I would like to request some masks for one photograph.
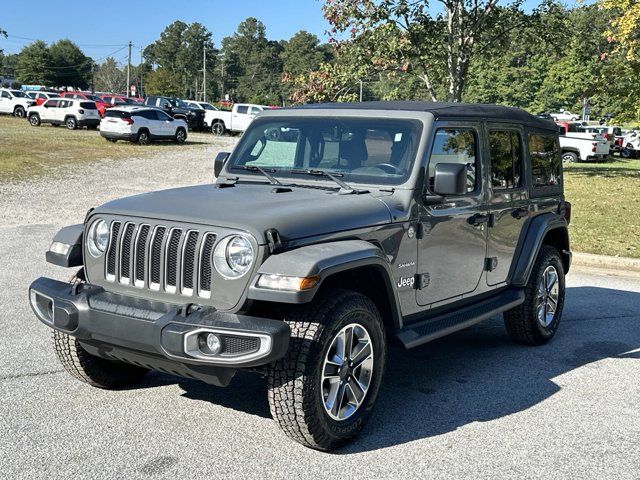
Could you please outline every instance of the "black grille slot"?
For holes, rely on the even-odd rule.
[[[213,251],[213,247],[216,239],[216,235],[208,233],[205,237],[202,248],[200,270],[200,291],[211,292],[211,258]]]
[[[221,337],[223,342],[221,353],[223,355],[236,355],[253,353],[259,349],[259,338],[245,337],[225,336],[227,335]]]
[[[142,225],[140,229],[137,240],[135,256],[135,269],[134,278],[136,281],[140,281],[144,282],[144,268],[145,260],[146,244],[148,236],[150,229],[150,225]]]
[[[182,233],[182,229],[173,229],[170,234],[167,246],[166,261],[166,285],[168,286],[175,287],[177,279],[178,251],[180,240]]]
[[[182,284],[184,289],[194,289],[194,276],[196,260],[196,248],[199,235],[197,231],[190,231],[187,235],[186,242],[185,240],[184,255],[182,276],[183,282]]]
[[[162,244],[166,230],[166,227],[157,227],[151,246],[150,271],[150,283],[159,285],[161,283],[160,272]]]
[[[121,223],[119,222],[113,222],[112,225],[111,235],[108,253],[107,254],[107,275],[115,276],[116,266],[116,258],[117,244]]]
[[[121,247],[120,260],[120,277],[126,279],[130,278],[131,254],[131,246],[135,229],[135,226],[130,223],[125,226],[123,234],[123,239]]]

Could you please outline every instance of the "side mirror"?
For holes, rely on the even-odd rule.
[[[226,162],[230,154],[229,152],[219,152],[216,157],[214,161],[214,176],[217,178],[222,170],[224,165]]]
[[[453,163],[438,163],[435,167],[434,182],[433,187],[434,193],[444,196],[449,195],[463,195],[467,193],[467,167],[465,164]]]

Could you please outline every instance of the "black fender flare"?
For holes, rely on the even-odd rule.
[[[517,259],[514,263],[515,267],[513,272],[511,284],[516,287],[523,287],[527,285],[534,264],[544,240],[548,233],[554,230],[560,230],[565,240],[563,247],[560,252],[565,268],[565,272],[568,272],[571,261],[571,254],[569,248],[569,241],[567,227],[567,223],[564,217],[558,214],[552,213],[538,215],[532,218],[529,223],[526,233],[521,238],[517,250]]]
[[[299,304],[311,302],[326,280],[335,274],[361,267],[373,267],[379,271],[385,283],[384,287],[389,298],[394,325],[398,326],[402,325],[400,305],[393,279],[390,263],[386,255],[381,249],[369,242],[362,240],[345,240],[305,246],[269,256],[259,268],[257,273],[251,281],[247,299],[278,303]],[[276,275],[302,277],[319,277],[319,281],[313,288],[303,291],[289,291],[268,289],[256,286],[261,275]]]
[[[83,251],[82,246],[83,242],[84,228],[84,224],[77,224],[65,227],[58,231],[54,237],[51,245],[49,249],[46,253],[46,261],[59,266],[68,268],[82,266],[83,264]],[[60,244],[68,247],[66,253],[59,251],[52,251],[51,249],[56,244]]]

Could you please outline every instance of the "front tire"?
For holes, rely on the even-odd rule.
[[[504,313],[504,320],[506,329],[510,337],[518,343],[529,345],[541,345],[547,343],[556,333],[561,319],[565,294],[565,285],[564,268],[558,252],[555,248],[544,244],[540,250],[525,290],[525,301],[520,305]]]
[[[222,136],[226,132],[226,128],[224,123],[221,121],[218,121],[214,122],[211,128],[213,135],[218,136]]]
[[[310,305],[291,308],[285,319],[291,329],[290,345],[286,356],[271,366],[268,375],[268,398],[272,416],[287,436],[304,445],[315,449],[328,451],[344,445],[362,430],[372,414],[384,371],[386,356],[386,341],[384,327],[380,314],[370,299],[358,293],[342,290],[328,290]]]
[[[92,386],[105,389],[111,389],[120,388],[132,385],[139,382],[150,370],[120,362],[111,361],[89,354],[80,344],[76,338],[54,329],[52,337],[56,355],[66,372],[75,378]],[[72,284],[85,282],[84,269],[80,269],[70,280]]]
[[[181,144],[185,142],[187,137],[187,134],[184,128],[178,128],[175,135],[175,142],[179,144]]]
[[[37,114],[31,114],[29,117],[29,122],[32,126],[36,127],[41,125],[41,121],[39,115]]]

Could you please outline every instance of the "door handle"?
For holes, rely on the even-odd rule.
[[[479,226],[483,224],[490,224],[490,219],[491,215],[485,215],[477,213],[472,216],[468,218],[467,222],[473,226]]]
[[[512,212],[512,216],[516,219],[521,219],[529,216],[529,210],[521,208],[517,208]]]

